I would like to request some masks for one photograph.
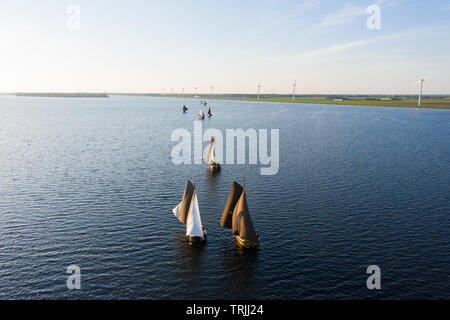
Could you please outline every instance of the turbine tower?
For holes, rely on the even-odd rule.
[[[258,103],[259,103],[260,95],[261,83],[258,83],[258,87],[257,98]]]
[[[296,84],[296,78],[293,85],[293,98],[292,102],[295,102],[295,98]]]
[[[427,80],[431,79],[431,76],[429,76],[422,79],[420,79],[415,83],[420,83],[420,89],[419,94],[418,107],[420,108],[422,104],[423,87],[424,82]]]
[[[423,84],[425,80],[423,79],[421,79],[420,82],[420,90],[419,94],[418,107],[421,107],[422,103],[422,98],[423,88]]]
[[[211,85],[211,99],[213,99],[214,95],[214,87],[215,86]]]

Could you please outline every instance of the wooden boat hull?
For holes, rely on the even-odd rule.
[[[219,164],[214,164],[210,165],[210,171],[215,172],[220,171],[221,169],[221,165]]]
[[[201,244],[206,242],[207,233],[205,228],[203,226],[203,237],[187,236],[189,243],[194,244]]]
[[[251,241],[246,240],[242,238],[238,235],[236,235],[235,238],[238,245],[242,247],[249,248],[255,248],[259,247],[259,243]]]

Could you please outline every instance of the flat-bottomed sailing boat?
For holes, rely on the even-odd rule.
[[[259,237],[255,231],[249,212],[247,203],[245,187],[234,181],[221,219],[220,225],[226,228],[231,228],[236,241],[239,246],[247,248],[255,248],[260,246]]]
[[[211,137],[210,143],[206,156],[206,161],[210,167],[210,170],[214,172],[216,171],[220,171],[221,169],[221,165],[215,161],[215,141],[214,137]]]
[[[195,186],[193,185],[191,181],[187,180],[185,189],[182,200],[173,210],[173,214],[179,219],[179,221],[186,225],[186,235],[188,239],[191,243],[202,243],[206,241],[206,235],[207,235],[205,227],[202,225]]]
[[[204,120],[205,118],[205,114],[204,114],[202,109],[200,109],[200,111],[198,115],[200,120]]]

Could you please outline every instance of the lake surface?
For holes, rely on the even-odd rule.
[[[206,165],[173,165],[170,152],[177,143],[170,140],[173,129],[185,128],[192,132],[200,105],[199,100],[121,96],[112,96],[107,99],[40,98],[0,96],[0,299],[271,299],[450,298],[450,111],[354,106],[339,106],[228,101],[210,101],[214,117],[203,122],[204,128],[233,129],[280,129],[280,170],[276,176],[261,176],[259,165],[224,165],[220,174],[212,177]],[[233,179],[242,182],[245,176],[248,204],[255,228],[261,239],[261,248],[256,251],[241,250],[235,244],[230,230],[218,225]],[[205,247],[192,247],[186,241],[184,227],[171,213],[181,199],[187,178],[196,184],[202,220],[208,231],[208,241]],[[381,290],[371,291],[366,288],[366,268],[377,264],[381,269]],[[81,290],[68,290],[66,269],[71,263],[81,267]],[[192,109],[188,114],[181,114],[182,103]]]

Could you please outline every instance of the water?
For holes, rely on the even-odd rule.
[[[211,101],[213,117],[204,121],[204,128],[257,128],[280,128],[280,170],[277,176],[260,176],[258,166],[240,165],[224,166],[219,176],[211,176],[205,165],[177,166],[171,162],[170,152],[175,143],[170,141],[171,132],[178,127],[192,131],[200,103],[196,100],[117,96],[106,99],[73,99],[0,96],[0,299],[45,299],[49,298],[92,299],[249,299],[450,298],[450,195],[450,112],[446,110],[425,110],[347,106],[299,105],[229,101]],[[250,211],[262,245],[259,251],[243,251],[236,247],[230,230],[221,228],[218,224],[232,181],[243,177],[246,181]],[[196,183],[202,219],[208,231],[208,243],[203,249],[187,245],[182,225],[171,215],[171,209],[180,201],[187,177]],[[369,291],[366,287],[366,267],[379,264],[382,272],[382,291]],[[66,269],[71,263],[81,267],[81,290],[68,291]],[[192,108],[189,114],[180,113],[183,102]]]

